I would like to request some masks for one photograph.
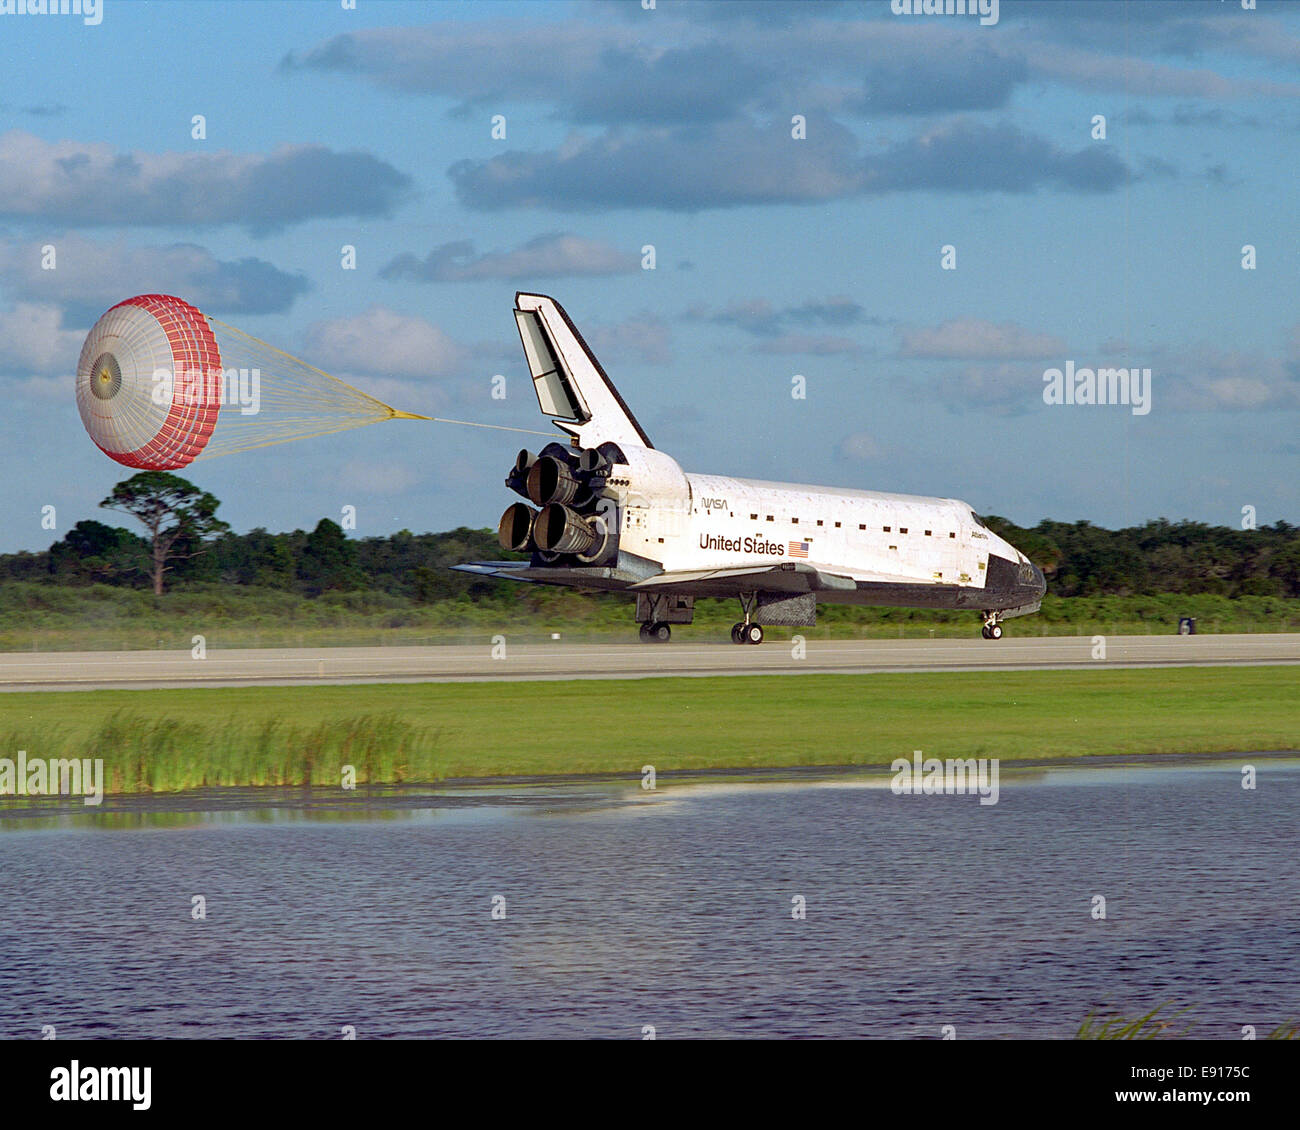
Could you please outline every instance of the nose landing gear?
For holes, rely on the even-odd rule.
[[[984,639],[989,640],[999,640],[1004,635],[998,612],[984,612],[984,622],[981,632]]]

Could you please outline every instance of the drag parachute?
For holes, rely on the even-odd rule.
[[[399,411],[336,378],[205,314],[179,297],[153,294],[134,297],[111,308],[97,321],[86,338],[77,368],[76,399],[83,423],[92,440],[107,455],[128,467],[173,471],[199,459],[336,432],[394,418],[435,419]]]
[[[77,369],[76,394],[82,421],[93,441],[108,455],[126,466],[161,470],[184,467],[202,452],[215,428],[221,399],[221,356],[213,334],[202,314],[187,302],[169,296],[147,295],[120,302],[99,319],[85,341]]]

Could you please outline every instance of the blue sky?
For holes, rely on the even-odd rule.
[[[0,15],[0,385],[0,551],[41,548],[86,516],[127,471],[98,453],[82,430],[71,386],[81,339],[100,311],[135,292],[167,290],[406,409],[528,428],[542,428],[510,314],[515,289],[549,292],[567,308],[655,442],[690,470],[951,496],[1027,525],[1047,517],[1120,526],[1162,516],[1236,525],[1249,504],[1262,522],[1299,521],[1300,309],[1295,300],[1300,248],[1300,4],[1002,2],[992,27],[970,17],[898,15],[881,3],[549,3],[224,3],[103,0],[103,17]],[[398,422],[195,464],[184,474],[219,497],[234,528],[295,529],[356,506],[358,535],[493,525],[511,497],[500,483],[523,436],[440,425]],[[1065,364],[1151,368],[1152,410],[1043,403],[1043,372]],[[341,245],[357,247],[357,270],[340,269]],[[44,245],[57,247],[57,271],[39,269]],[[507,399],[490,398],[493,375],[507,376]],[[1256,246],[1257,269],[1241,269],[1243,244]],[[191,138],[192,115],[206,116],[207,139]],[[792,375],[806,377],[807,399],[791,399]],[[58,529],[41,529],[43,506],[56,506]],[[643,245],[656,247],[656,269],[641,269]],[[958,267],[941,270],[941,247],[951,244]],[[791,138],[792,116],[805,117],[807,138]],[[506,138],[491,137],[493,115],[506,116]],[[1094,115],[1106,116],[1106,139],[1092,137]]]

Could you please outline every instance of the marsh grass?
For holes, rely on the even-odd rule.
[[[1099,1016],[1095,1009],[1086,1015],[1075,1035],[1075,1039],[1094,1040],[1149,1040],[1159,1038],[1178,1038],[1187,1036],[1195,1026],[1194,1020],[1180,1033],[1174,1027],[1179,1018],[1189,1011],[1190,1005],[1167,1015],[1161,1015],[1173,1002],[1164,1002],[1139,1017],[1129,1019],[1118,1013]]]
[[[1199,1022],[1192,1020],[1180,1032],[1177,1028],[1178,1019],[1189,1012],[1192,1006],[1186,1006],[1171,1013],[1165,1012],[1174,1002],[1163,1002],[1144,1014],[1131,1019],[1117,1012],[1099,1015],[1097,1010],[1090,1011],[1085,1017],[1075,1035],[1075,1039],[1096,1040],[1141,1040],[1186,1038]],[[1285,1021],[1269,1032],[1264,1038],[1268,1040],[1287,1040],[1300,1039],[1300,1021]]]
[[[436,781],[442,773],[438,758],[439,730],[419,725],[394,714],[366,714],[308,722],[291,722],[276,718],[216,723],[165,716],[153,718],[126,708],[110,714],[92,733],[81,756],[105,759],[106,792],[163,792],[223,785],[288,786],[339,785],[344,765],[354,766],[358,783]],[[48,745],[68,748],[67,731],[50,737]],[[15,740],[9,735],[4,740],[12,749]]]
[[[109,792],[153,792],[221,785],[339,785],[342,765],[355,766],[357,785],[443,781],[452,778],[607,773],[638,774],[647,762],[661,771],[863,765],[883,767],[918,748],[939,757],[997,757],[1004,760],[1272,751],[1295,749],[1294,666],[1129,669],[1098,666],[1096,670],[782,675],[726,677],[207,688],[111,691],[7,692],[0,696],[0,757],[103,757]]]

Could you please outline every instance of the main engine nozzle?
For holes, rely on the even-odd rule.
[[[499,543],[503,549],[517,552],[527,550],[533,533],[537,512],[522,503],[516,503],[507,508],[500,520],[498,534]]]
[[[538,548],[544,552],[576,554],[582,560],[593,561],[603,554],[608,540],[608,535],[602,518],[588,519],[562,503],[552,503],[545,506],[536,516],[533,526],[533,532]]]
[[[598,449],[583,449],[578,458],[578,467],[580,471],[588,475],[599,474],[604,474],[610,466],[610,461]]]
[[[527,495],[534,503],[540,506],[556,503],[566,503],[572,500],[581,488],[581,484],[567,464],[554,456],[541,456],[532,464],[527,473]]]
[[[505,480],[506,485],[515,492],[527,498],[527,479],[529,471],[539,457],[526,449],[521,449],[518,453],[514,464]]]

